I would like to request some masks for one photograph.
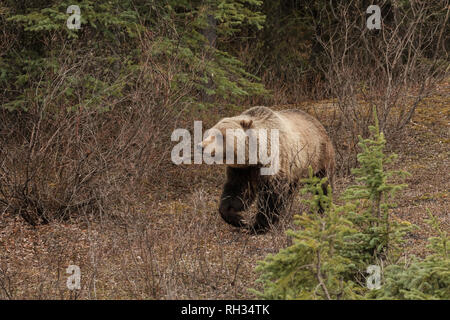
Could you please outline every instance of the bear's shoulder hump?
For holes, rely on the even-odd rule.
[[[265,117],[273,115],[275,115],[275,111],[267,107],[263,106],[256,106],[249,109],[242,113],[243,115],[247,115],[253,117],[259,118],[261,117]]]

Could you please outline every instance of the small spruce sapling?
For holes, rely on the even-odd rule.
[[[408,263],[390,265],[386,267],[384,272],[385,284],[379,289],[368,292],[366,298],[373,299],[399,299],[430,300],[439,299],[450,300],[450,259],[448,253],[449,235],[440,225],[438,221],[428,209],[429,218],[428,223],[439,236],[428,238],[428,247],[433,252],[422,260],[413,256]]]
[[[342,209],[333,204],[331,189],[328,185],[328,191],[325,195],[321,186],[326,182],[326,178],[322,179],[313,176],[310,167],[309,178],[304,181],[304,187],[301,192],[304,195],[309,194],[311,198],[302,200],[309,206],[309,211],[294,217],[298,229],[288,231],[288,235],[293,238],[293,245],[281,250],[275,255],[268,255],[264,261],[260,262],[256,270],[261,273],[261,277],[256,281],[263,284],[263,291],[250,290],[259,297],[267,299],[352,299],[360,297],[364,289],[359,287],[350,277],[354,272],[355,265],[351,259],[340,254],[340,250],[345,247],[345,238],[357,232],[342,213]]]
[[[364,255],[363,259],[368,265],[389,258],[395,259],[406,233],[410,231],[412,227],[409,223],[392,219],[391,214],[391,209],[397,206],[392,202],[396,192],[407,186],[406,184],[395,184],[390,182],[392,175],[398,175],[402,178],[410,174],[404,171],[390,170],[385,170],[385,166],[398,157],[394,154],[385,155],[384,151],[386,143],[384,135],[380,130],[376,111],[374,107],[374,126],[369,126],[371,137],[364,139],[359,135],[359,146],[362,150],[357,156],[359,167],[352,170],[356,178],[357,184],[347,188],[343,195],[342,199],[355,205],[353,209],[348,211],[348,218],[353,222],[360,232],[354,235],[353,242],[357,244]]]
[[[395,155],[388,156],[383,153],[386,141],[379,129],[376,112],[374,109],[375,126],[369,127],[373,137],[365,139],[359,138],[362,151],[358,156],[360,167],[353,170],[358,184],[348,187],[344,194],[345,205],[339,206],[333,202],[331,187],[324,194],[322,186],[327,180],[314,177],[310,167],[309,178],[303,181],[304,186],[301,192],[304,197],[307,193],[311,197],[302,201],[308,205],[308,211],[294,217],[298,229],[288,231],[288,235],[293,238],[293,245],[281,250],[275,255],[268,255],[264,261],[260,262],[256,270],[262,274],[257,282],[264,284],[262,291],[251,290],[260,298],[273,299],[361,299],[366,297],[368,290],[365,283],[363,273],[370,264],[387,263],[401,245],[404,235],[412,228],[409,223],[393,221],[389,211],[396,206],[391,202],[396,192],[406,185],[400,184],[391,184],[388,179],[396,173],[403,177],[407,173],[399,171],[385,171],[385,166],[394,159]]]

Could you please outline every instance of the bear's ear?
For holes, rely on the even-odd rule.
[[[250,120],[241,120],[241,122],[240,123],[243,129],[247,129],[251,128],[252,124],[253,124],[253,120],[249,119]]]

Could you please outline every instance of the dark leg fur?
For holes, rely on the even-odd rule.
[[[224,187],[219,208],[220,214],[224,221],[235,227],[247,227],[242,217],[239,212],[246,210],[254,200],[255,196],[254,183],[258,173],[256,168],[235,168],[227,167],[227,182]]]
[[[293,193],[296,189],[296,187],[293,183],[289,188],[282,186],[276,186],[264,185],[262,189],[259,191],[257,204],[258,210],[254,224],[251,228],[251,231],[257,233],[264,233],[268,231],[271,225],[275,224],[278,221],[280,213],[284,210],[287,204],[291,198]]]

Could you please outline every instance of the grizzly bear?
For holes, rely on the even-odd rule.
[[[226,174],[227,178],[220,201],[219,212],[224,221],[235,227],[246,228],[255,233],[264,233],[276,222],[282,212],[292,200],[301,179],[307,177],[309,165],[311,166],[315,175],[319,177],[328,177],[328,181],[332,182],[335,165],[335,155],[333,145],[323,126],[315,118],[300,110],[292,110],[274,111],[267,107],[258,106],[250,109],[238,116],[222,119],[209,132],[220,132],[225,140],[219,146],[216,134],[207,136],[199,145],[203,150],[208,149],[211,155],[218,151],[222,152],[231,149],[236,154],[235,139],[227,136],[228,129],[238,129],[246,132],[262,130],[277,131],[277,141],[272,141],[274,137],[270,133],[265,135],[263,143],[268,144],[267,149],[274,150],[268,146],[278,144],[277,154],[278,158],[277,168],[270,174],[262,174],[262,169],[270,165],[267,161],[263,162],[259,159],[260,153],[256,157],[256,162],[250,162],[251,152],[256,153],[256,148],[250,149],[248,135],[245,141],[245,154],[244,161],[239,163],[227,163]],[[239,212],[247,210],[257,196],[257,213],[254,223],[247,224]],[[324,185],[323,189],[325,193],[328,187]]]

